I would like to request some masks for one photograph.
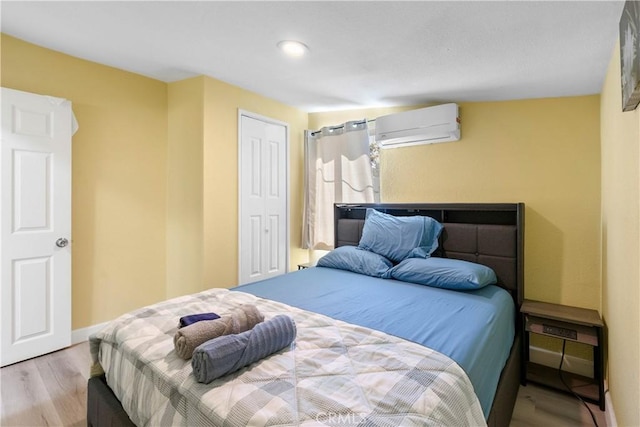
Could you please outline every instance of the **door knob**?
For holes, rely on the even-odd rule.
[[[56,246],[62,248],[67,246],[69,242],[66,238],[58,238],[56,242]]]

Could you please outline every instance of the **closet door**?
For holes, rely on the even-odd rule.
[[[3,366],[53,351],[71,345],[71,138],[72,126],[71,103],[62,99],[2,88],[2,142],[0,154],[0,275],[1,289],[0,296],[1,338],[0,365]]]
[[[286,125],[244,113],[240,114],[239,183],[239,280],[240,284],[248,283],[282,274],[287,271],[288,249],[288,166],[287,129]]]

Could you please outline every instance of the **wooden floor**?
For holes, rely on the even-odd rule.
[[[86,426],[86,388],[91,362],[88,341],[63,350],[5,367],[0,369],[0,426]]]
[[[532,384],[520,387],[516,404],[510,425],[510,427],[546,427],[595,426],[591,416],[583,404],[570,394],[562,393]],[[598,405],[588,404],[595,417],[599,427],[607,427],[605,413],[599,409]]]
[[[86,386],[91,362],[88,343],[84,342],[64,350],[2,368],[0,370],[0,387],[1,391],[0,426],[86,426]],[[511,427],[553,426],[593,426],[590,415],[581,403],[569,395],[531,385],[520,388]],[[590,405],[596,416],[600,427],[606,427],[604,414],[594,405]]]

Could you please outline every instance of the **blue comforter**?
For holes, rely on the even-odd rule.
[[[453,291],[387,279],[381,279],[336,269],[316,267],[298,271],[233,289],[284,303],[358,325],[374,329],[415,342],[436,350],[452,358],[465,370],[473,385],[486,417],[491,409],[500,374],[508,358],[515,334],[514,325],[515,309],[510,294],[497,286],[489,286],[473,291]]]

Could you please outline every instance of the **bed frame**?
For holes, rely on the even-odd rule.
[[[423,215],[432,217],[444,225],[439,247],[433,256],[460,259],[485,264],[495,270],[499,285],[511,293],[518,314],[524,295],[524,203],[503,204],[449,204],[335,204],[335,246],[357,245],[361,235],[367,207],[397,216]],[[520,316],[514,318],[516,335],[509,358],[501,375],[491,411],[487,422],[490,427],[508,427],[510,422],[519,387],[523,377],[521,362],[522,342]],[[106,382],[104,376],[89,379],[88,386],[87,425],[91,427],[114,426],[134,426]]]

